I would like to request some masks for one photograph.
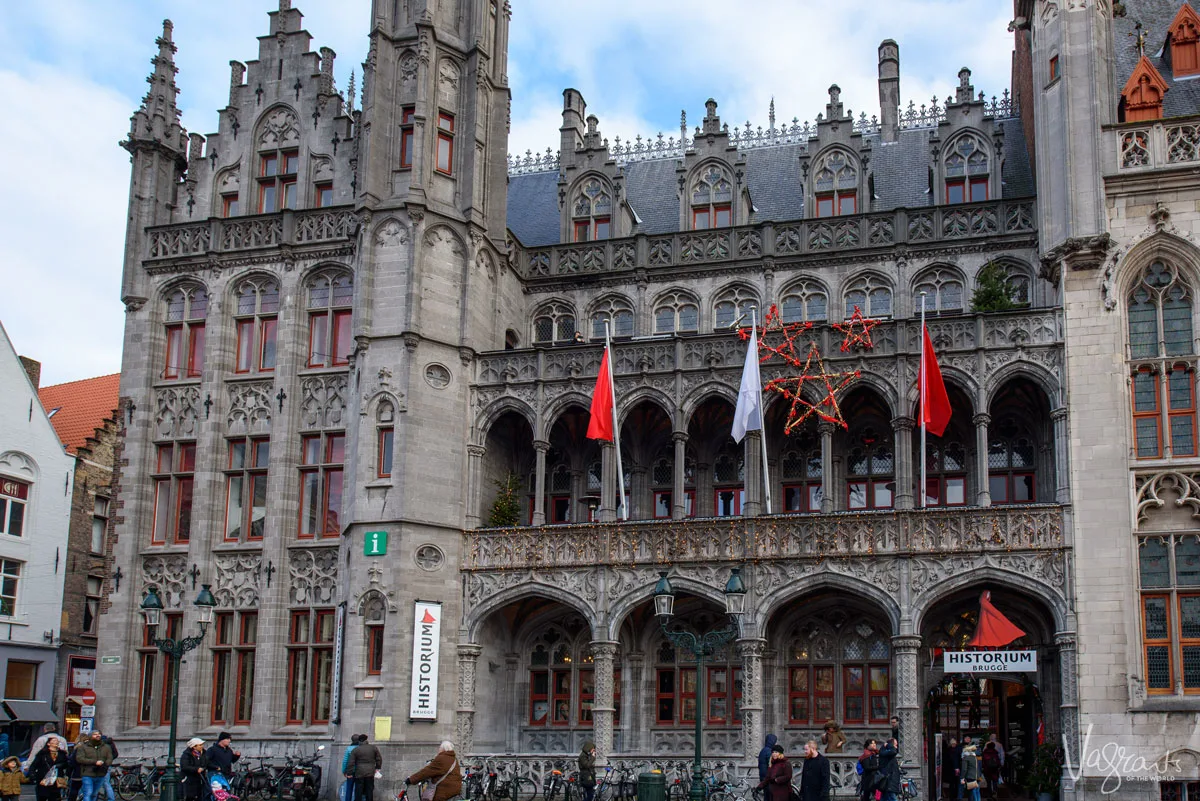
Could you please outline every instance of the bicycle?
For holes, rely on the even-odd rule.
[[[538,788],[536,782],[519,774],[519,769],[509,766],[497,766],[496,771],[491,774],[489,782],[490,791],[487,797],[488,801],[534,801],[538,794]],[[502,777],[499,774],[502,769],[508,774]]]
[[[121,801],[130,801],[139,795],[149,798],[157,797],[160,793],[161,781],[167,768],[158,766],[156,757],[138,759],[132,766],[124,766],[121,775],[113,780],[114,791]]]
[[[908,776],[905,769],[901,767],[901,786],[900,799],[916,799],[921,797],[920,789],[916,778]]]
[[[494,779],[495,773],[485,773],[483,765],[477,765],[467,769],[463,776],[461,796],[469,801],[484,801],[489,795],[490,786]]]
[[[636,795],[636,781],[633,777],[632,771],[627,767],[614,768],[610,766],[605,766],[603,775],[597,785],[595,793],[595,801],[631,801]]]
[[[572,783],[576,780],[574,774],[569,778],[565,777],[563,771],[559,768],[552,768],[545,780],[543,786],[543,801],[557,801],[561,792],[563,801],[572,801],[573,793]]]

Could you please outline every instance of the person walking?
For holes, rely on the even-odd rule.
[[[452,742],[447,740],[441,743],[437,755],[421,770],[405,779],[405,783],[409,785],[433,779],[433,784],[422,793],[421,801],[448,801],[458,795],[462,789],[462,776]]]
[[[358,745],[350,755],[349,760],[349,767],[354,783],[353,801],[373,801],[375,774],[382,769],[382,755],[378,748],[369,742],[366,734],[358,734]]]
[[[95,801],[98,791],[104,787],[109,801],[116,799],[108,775],[109,769],[114,759],[111,747],[103,741],[103,733],[94,730],[86,740],[77,745],[74,756],[79,767],[81,776],[83,801]]]
[[[962,763],[960,780],[965,791],[964,796],[972,801],[980,801],[979,778],[980,774],[979,763],[976,753],[976,746],[966,741],[962,750]]]
[[[765,801],[789,801],[791,792],[792,768],[781,745],[776,743],[771,746],[770,763],[766,777],[758,784],[756,789],[765,790]]]
[[[46,740],[44,746],[31,760],[29,771],[30,780],[35,784],[35,794],[38,801],[61,801],[62,789],[68,785],[68,764],[66,748],[59,745],[63,742],[61,737],[53,737]]]
[[[206,783],[205,771],[208,766],[207,756],[203,749],[204,741],[198,737],[193,737],[187,741],[185,750],[180,759],[180,767],[182,798],[186,801],[200,801],[204,796],[204,790]]]
[[[956,799],[963,799],[965,792],[965,786],[962,780],[962,756],[966,747],[972,744],[972,739],[970,735],[964,735],[960,744],[957,749],[956,767],[958,770],[958,774],[956,778]]]
[[[828,720],[825,725],[820,740],[825,747],[826,754],[840,754],[843,752],[847,739],[838,722],[834,720]]]
[[[879,752],[879,764],[880,778],[877,787],[881,793],[881,801],[897,801],[901,788],[901,778],[898,749],[898,741],[895,737],[886,742]]]
[[[830,767],[829,762],[825,755],[821,753],[815,740],[811,740],[806,743],[805,750],[805,759],[801,770],[800,793],[801,801],[828,801],[830,794]]]
[[[858,795],[861,801],[874,801],[876,785],[876,779],[879,773],[878,743],[874,738],[866,740],[864,744],[864,749],[858,761],[860,780],[858,788]]]
[[[980,759],[980,769],[987,782],[988,798],[995,798],[1000,777],[1001,761],[999,753],[994,742],[988,741],[984,747],[983,753]]]
[[[353,801],[354,793],[354,782],[353,773],[350,768],[350,761],[352,753],[357,747],[360,742],[358,734],[353,734],[350,739],[350,743],[345,749],[341,766],[341,772],[345,780],[341,788],[339,788],[338,801]]]
[[[23,776],[20,767],[20,759],[14,755],[4,759],[0,766],[0,801],[19,801]]]
[[[592,740],[588,740],[583,743],[581,752],[578,758],[578,777],[579,785],[582,791],[583,801],[593,801],[596,783],[596,746]]]
[[[209,770],[215,770],[227,779],[232,779],[234,774],[232,765],[240,759],[241,754],[231,748],[231,735],[223,730],[218,736],[217,742],[212,745],[206,752]]]
[[[775,734],[767,734],[765,738],[765,743],[758,755],[758,774],[760,783],[766,780],[771,761],[772,750],[778,741]]]
[[[956,799],[961,797],[961,788],[959,783],[961,759],[961,750],[958,743],[957,738],[951,737],[943,750],[943,783],[946,787],[946,799]]]

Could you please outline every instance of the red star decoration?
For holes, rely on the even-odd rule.
[[[861,346],[866,349],[873,349],[873,343],[870,330],[879,324],[879,321],[863,317],[859,307],[855,304],[852,316],[842,323],[834,323],[831,327],[844,335],[840,348],[841,352],[846,352],[856,345]]]
[[[839,394],[860,375],[858,371],[844,372],[829,372],[825,366],[816,343],[810,342],[804,365],[793,364],[801,370],[798,375],[773,379],[766,384],[764,389],[782,394],[790,403],[784,434],[789,434],[813,415],[833,424],[839,425],[844,429],[848,427],[840,407]],[[815,403],[804,398],[804,384],[812,382],[823,394]]]
[[[814,325],[810,322],[798,323],[784,323],[776,305],[771,304],[759,330],[759,344],[760,364],[767,364],[774,356],[793,366],[799,366],[797,345],[801,334],[810,331]],[[750,328],[739,329],[739,335],[742,340],[748,340],[750,336]]]

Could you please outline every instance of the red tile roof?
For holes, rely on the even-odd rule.
[[[118,406],[120,373],[39,388],[39,398],[59,437],[69,453],[74,453],[81,447],[85,446],[87,438],[94,435],[94,429],[101,427],[105,419],[114,417]]]

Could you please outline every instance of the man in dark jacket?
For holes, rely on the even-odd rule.
[[[879,750],[879,769],[882,776],[882,782],[879,788],[882,794],[882,801],[897,801],[901,786],[901,777],[898,750],[898,742],[897,738],[892,738]]]
[[[830,766],[827,758],[819,752],[816,741],[811,740],[806,743],[805,750],[805,758],[802,768],[800,787],[800,793],[801,801],[828,801],[830,793]]]
[[[942,774],[943,782],[949,789],[946,798],[958,798],[958,788],[961,763],[961,752],[957,739],[951,737],[943,750],[943,761]]]
[[[879,768],[878,747],[877,740],[869,739],[865,742],[863,752],[860,756],[858,762],[861,767],[858,795],[862,801],[874,801],[875,781]]]
[[[773,746],[777,744],[777,737],[773,734],[767,734],[765,740],[765,745],[760,751],[758,757],[758,765],[759,781],[761,782],[766,780],[768,770],[770,766],[770,758]]]
[[[579,785],[582,791],[583,801],[592,801],[595,792],[596,778],[596,746],[592,740],[588,740],[583,743],[581,752],[578,758],[578,777]]]
[[[359,744],[350,755],[350,762],[349,766],[354,779],[354,792],[353,801],[373,801],[374,780],[376,771],[381,770],[382,766],[382,757],[378,748],[368,742],[367,734],[359,734]]]
[[[107,779],[108,770],[114,759],[111,748],[103,740],[101,732],[93,731],[88,739],[76,747],[74,757],[80,768],[82,780],[82,793],[83,801],[94,801],[100,788],[104,787],[111,794],[113,789]]]
[[[217,742],[208,749],[206,753],[210,770],[218,771],[227,779],[233,779],[233,764],[240,759],[240,752],[231,749],[231,735],[224,731],[219,734]]]

